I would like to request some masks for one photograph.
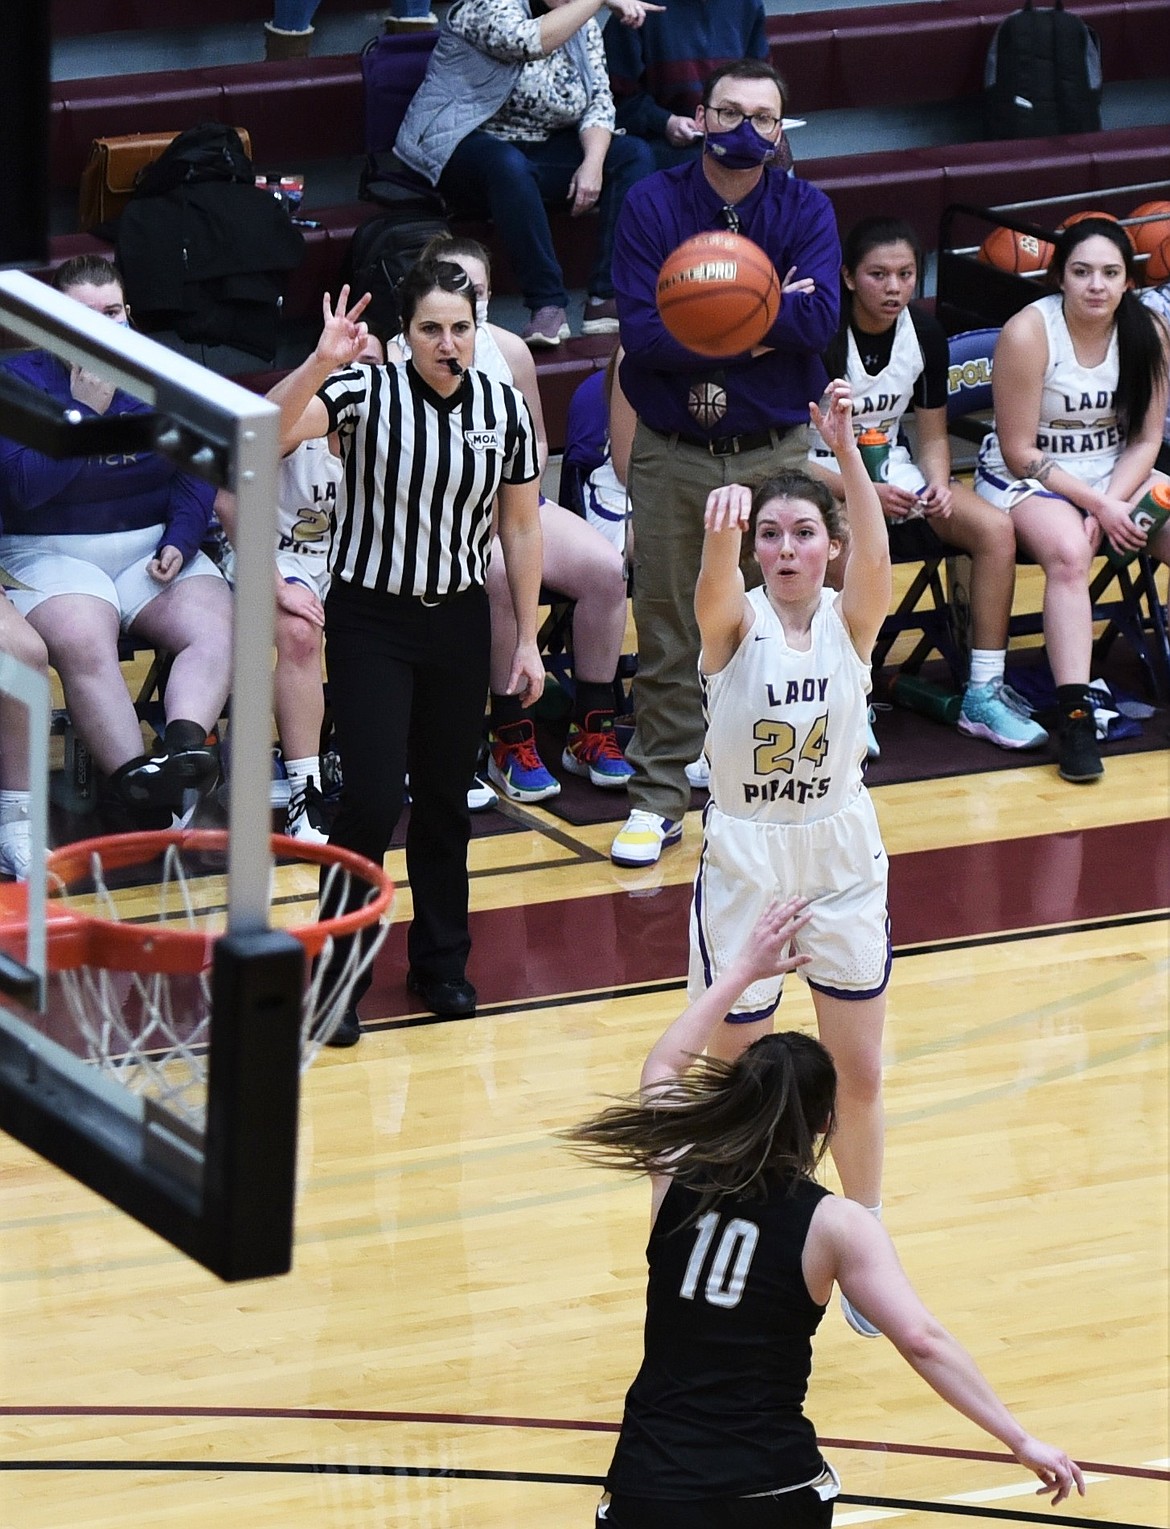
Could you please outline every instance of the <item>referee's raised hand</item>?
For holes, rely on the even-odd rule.
[[[323,328],[315,350],[316,359],[323,364],[328,363],[330,370],[349,365],[361,354],[368,334],[368,326],[358,321],[371,300],[371,295],[367,292],[349,306],[350,287],[344,284],[338,295],[336,309],[332,303],[331,296],[327,291],[323,297]]]

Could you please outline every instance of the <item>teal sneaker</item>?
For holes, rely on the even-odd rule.
[[[980,686],[968,686],[965,692],[957,725],[960,731],[971,736],[985,739],[1004,749],[1024,750],[1040,748],[1049,742],[1047,732],[1027,714],[1022,701],[1007,687],[1001,678]]]

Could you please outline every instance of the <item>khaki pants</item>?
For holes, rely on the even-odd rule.
[[[694,592],[702,557],[704,508],[709,493],[717,487],[738,482],[753,487],[782,470],[803,470],[808,448],[803,426],[776,433],[773,446],[724,457],[712,456],[706,449],[660,435],[639,422],[635,435],[628,478],[634,546],[633,612],[638,642],[638,666],[634,683],[635,733],[626,753],[636,772],[629,785],[629,804],[673,820],[681,820],[691,801],[684,768],[701,753],[705,732],[698,675],[699,635],[694,610]]]

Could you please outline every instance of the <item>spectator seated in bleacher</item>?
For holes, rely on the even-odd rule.
[[[962,482],[952,480],[946,409],[949,356],[946,335],[934,316],[910,305],[922,264],[922,252],[912,228],[902,220],[873,217],[856,224],[843,243],[841,327],[823,358],[830,377],[846,377],[853,389],[855,430],[880,429],[891,442],[887,479],[876,484],[896,557],[936,556],[950,547],[971,556],[972,665],[958,722],[959,730],[1007,749],[1033,749],[1047,743],[1047,733],[1024,712],[1003,681],[1015,577],[1016,549],[1011,523]],[[842,500],[845,491],[831,452],[810,425],[810,468]],[[913,414],[916,441],[913,459],[901,431],[906,413]]]
[[[702,151],[703,134],[695,119],[696,108],[702,103],[703,83],[721,65],[744,58],[767,59],[769,51],[762,0],[671,0],[659,14],[648,15],[640,30],[609,25],[603,35],[618,129],[647,142],[654,156],[655,168],[668,168]]]
[[[573,711],[562,767],[602,788],[622,789],[632,772],[617,741],[614,726],[614,682],[626,626],[626,579],[622,554],[580,516],[541,495],[542,584],[575,603],[572,620]],[[558,794],[561,788],[536,751],[534,724],[515,696],[505,692],[516,642],[516,626],[499,537],[494,542],[486,580],[491,612],[491,716],[489,776],[501,793],[514,800],[533,803]],[[529,351],[514,333],[486,321],[490,294],[490,256],[474,238],[432,239],[421,258],[456,262],[466,271],[475,291],[477,319],[474,368],[521,390],[534,421],[541,472],[547,464],[548,445],[535,367]]]
[[[308,57],[314,32],[313,21],[322,0],[273,0],[273,18],[265,24],[265,56],[269,61]],[[437,18],[430,9],[429,0],[392,0],[390,12],[383,21],[387,32],[404,32],[430,30],[437,26]]]
[[[1170,523],[1150,537],[1130,519],[1131,510],[1153,484],[1167,405],[1169,335],[1160,320],[1137,298],[1135,253],[1127,232],[1110,219],[1089,217],[1071,225],[1057,240],[1048,275],[1060,288],[1009,317],[995,346],[993,376],[995,430],[980,447],[976,491],[1011,517],[1018,543],[1045,571],[1043,630],[1059,708],[1059,774],[1069,782],[1090,783],[1103,774],[1089,686],[1093,641],[1089,572],[1106,539],[1126,555],[1148,550],[1164,562],[1170,557]]]
[[[7,438],[0,441],[0,495],[4,519],[0,564],[27,589],[10,589],[8,598],[43,640],[60,678],[73,726],[106,777],[107,803],[118,826],[168,826],[191,793],[211,789],[218,771],[217,752],[208,738],[220,715],[229,687],[232,612],[230,589],[218,569],[198,548],[209,527],[214,490],[155,453],[121,453],[56,460]],[[82,416],[130,414],[148,408],[103,378],[39,350],[6,362],[8,370]],[[175,655],[163,696],[166,726],[159,752],[145,755],[140,723],[120,668],[118,642],[124,633]],[[57,289],[118,324],[130,323],[117,268],[101,257],[80,257],[61,266],[53,279]]]
[[[535,8],[526,0],[463,0],[446,17],[424,79],[409,106],[394,147],[399,158],[455,202],[461,211],[492,217],[532,318],[521,335],[530,346],[550,348],[569,336],[567,287],[554,247],[546,206],[567,206],[573,218],[598,211],[597,257],[588,284],[583,327],[586,334],[613,333],[618,327],[610,269],[613,234],[618,211],[631,185],[654,168],[652,153],[642,140],[614,134],[614,113],[600,28],[593,18],[605,6],[618,21],[635,28],[656,8],[642,0],[566,0]]]
[[[0,694],[0,873],[21,880],[27,879],[31,853],[28,710],[6,693]],[[43,640],[17,612],[11,603],[0,592],[0,653],[42,673],[47,673],[47,653]]]

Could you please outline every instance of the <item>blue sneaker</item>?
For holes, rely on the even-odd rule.
[[[1048,743],[1048,733],[1028,715],[1021,700],[999,678],[980,686],[968,685],[964,695],[957,726],[963,733],[990,741],[1005,749],[1036,749]]]
[[[536,749],[534,727],[531,721],[524,719],[500,727],[489,735],[488,775],[490,780],[511,800],[528,803],[536,803],[560,793],[561,786],[544,765]]]
[[[578,776],[587,776],[593,785],[605,789],[624,789],[635,771],[627,761],[615,734],[612,716],[606,713],[592,712],[587,715],[585,728],[571,723],[562,762],[565,769]]]

